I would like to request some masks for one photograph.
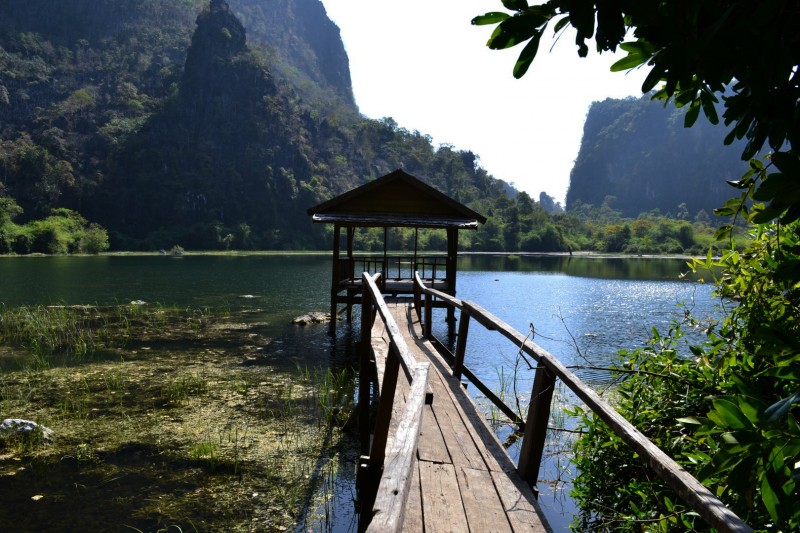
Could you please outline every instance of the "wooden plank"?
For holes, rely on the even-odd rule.
[[[426,405],[423,415],[422,429],[417,451],[419,459],[425,461],[441,463],[452,463],[440,429],[436,421],[431,405]]]
[[[491,473],[487,471],[456,467],[457,476],[462,499],[470,529],[475,532],[500,533],[511,533],[512,529],[503,504],[493,482]]]
[[[470,531],[460,496],[456,474],[453,465],[431,463],[419,461],[420,483],[422,493],[422,505],[424,524],[424,532],[429,533],[443,532],[441,533],[465,532]]]
[[[490,470],[507,471],[516,471],[516,466],[510,458],[492,430],[488,426],[482,414],[471,398],[465,391],[457,379],[444,377],[448,372],[449,366],[429,343],[425,343],[422,347],[433,368],[437,370],[440,380],[436,380],[436,373],[431,377],[434,388],[434,393],[437,397],[436,403],[442,402],[444,397],[457,406],[457,411],[465,422],[472,428],[475,434],[474,442],[484,459],[487,466]],[[438,389],[434,386],[437,382],[443,384],[442,388]]]
[[[413,533],[418,533],[424,530],[422,507],[419,466],[417,461],[412,467],[412,477],[408,497],[406,501],[406,507],[405,516],[402,527],[402,532]]]
[[[541,519],[542,514],[531,488],[514,472],[490,472],[495,484],[507,517],[515,533],[547,533],[552,530]]]
[[[435,376],[432,385],[437,401],[432,409],[448,450],[452,463],[456,466],[461,466],[478,469],[487,469],[486,464],[481,453],[478,448],[469,429],[465,424],[455,404],[451,401],[443,399],[444,393],[438,393],[439,389],[444,391],[444,387],[441,383],[440,376]]]

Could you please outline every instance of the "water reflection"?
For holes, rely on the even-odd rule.
[[[620,257],[558,255],[556,256],[528,255],[493,255],[488,254],[463,256],[459,258],[459,271],[531,272],[564,274],[569,276],[593,278],[639,280],[678,279],[680,275],[688,273],[687,259],[672,258]]]

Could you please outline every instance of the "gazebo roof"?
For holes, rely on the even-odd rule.
[[[486,218],[402,170],[399,169],[311,208],[307,212],[315,223],[332,223],[345,226],[390,227],[417,227],[475,229],[479,223],[486,223]]]

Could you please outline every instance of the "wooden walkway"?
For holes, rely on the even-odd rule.
[[[720,533],[752,533],[752,529],[697,480],[650,441],[555,358],[518,331],[474,302],[461,300],[426,286],[416,275],[414,300],[385,299],[374,281],[380,277],[363,274],[360,356],[359,413],[362,454],[359,466],[359,492],[362,505],[360,529],[368,532],[425,531],[550,532],[530,487],[536,483],[547,431],[553,392],[558,379],[604,422],[693,510]],[[537,362],[526,420],[522,421],[463,364],[471,320],[503,336]],[[519,463],[516,467],[461,384],[462,374],[519,425],[523,433]],[[460,310],[456,351],[450,355],[430,333],[434,297]],[[371,424],[371,399],[378,397],[375,425]],[[371,391],[373,381],[378,390]]]
[[[429,362],[428,395],[433,401],[424,406],[421,429],[417,447],[416,464],[412,466],[411,486],[405,505],[405,516],[402,527],[403,531],[418,532],[540,532],[551,531],[543,519],[531,487],[521,479],[513,462],[458,379],[453,377],[450,367],[424,337],[411,300],[390,299],[387,305],[407,344],[410,353],[417,362]],[[389,349],[389,335],[382,320],[375,320],[371,337],[378,377],[377,383],[382,383]],[[392,440],[406,407],[410,386],[406,379],[398,379],[386,450],[392,449]]]

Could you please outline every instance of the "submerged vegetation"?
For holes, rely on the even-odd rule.
[[[320,506],[318,488],[339,471],[342,429],[351,411],[353,384],[351,371],[278,367],[257,358],[258,347],[272,342],[263,335],[263,324],[249,323],[231,313],[137,305],[108,307],[27,307],[1,310],[0,320],[0,411],[4,416],[33,420],[53,430],[53,441],[11,439],[0,444],[0,497],[6,502],[0,515],[4,524],[13,521],[24,530],[82,530],[281,531],[294,528],[306,509]]]

